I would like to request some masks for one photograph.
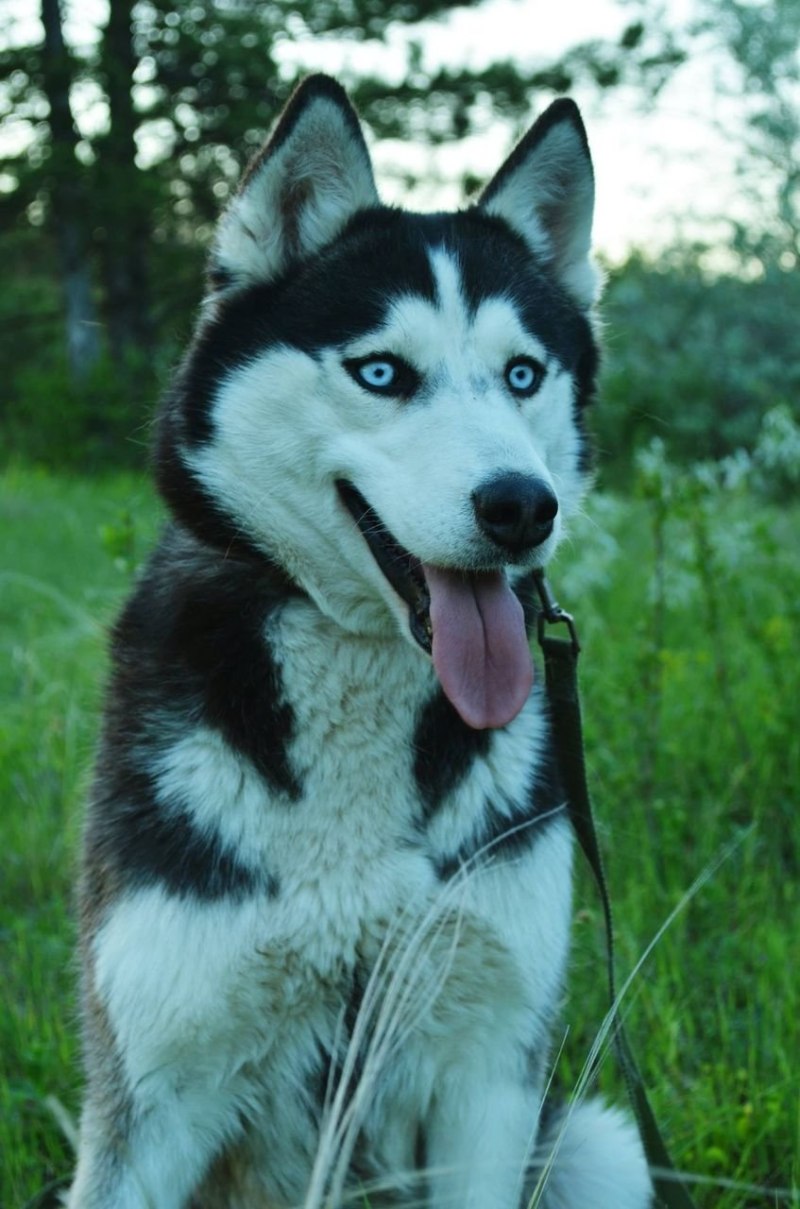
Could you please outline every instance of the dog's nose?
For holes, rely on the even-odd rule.
[[[481,529],[493,542],[516,555],[540,544],[551,534],[559,503],[552,490],[539,478],[516,472],[507,472],[489,479],[472,492],[472,498],[475,515]]]

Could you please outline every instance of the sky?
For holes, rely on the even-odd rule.
[[[716,63],[702,55],[676,72],[651,109],[643,113],[636,93],[623,87],[601,95],[589,88],[574,91],[587,125],[597,178],[596,246],[608,260],[620,260],[633,246],[654,252],[672,242],[679,233],[688,236],[709,231],[710,216],[738,208],[734,166],[735,148],[722,132],[730,123],[730,100],[721,95],[715,84]],[[578,42],[599,38],[617,39],[636,11],[616,0],[486,0],[456,11],[442,26],[430,23],[424,44],[426,61],[433,65],[459,62],[479,66],[494,59],[513,58],[535,64],[547,62]],[[455,177],[465,166],[480,179],[492,174],[511,147],[512,132],[498,127],[457,147],[440,147],[430,151],[394,142],[375,148],[377,174],[387,200],[431,209],[459,202],[458,190],[423,185],[415,196],[400,195],[395,168],[409,165],[422,175]],[[390,82],[402,73],[404,31],[399,28],[380,50],[362,44],[284,43],[281,53],[287,68],[293,64],[332,71],[382,68]],[[67,18],[66,33],[71,43],[85,42],[107,18],[107,0],[62,0]],[[2,0],[3,5],[31,28],[37,27],[38,0]],[[678,26],[694,14],[694,0],[665,0],[671,20]]]

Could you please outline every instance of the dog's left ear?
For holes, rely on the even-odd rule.
[[[563,286],[582,307],[588,309],[599,294],[599,276],[590,258],[591,236],[594,201],[594,176],[586,134],[577,106],[570,99],[558,99],[541,115],[482,193],[478,205],[488,213],[504,219],[527,242],[534,252],[550,263]]]
[[[220,220],[210,268],[211,282],[224,289],[272,281],[292,263],[308,258],[337,236],[356,211],[379,204],[369,155],[358,119],[343,89],[332,78],[319,74],[306,78],[294,92],[265,147],[251,162],[238,193]]]

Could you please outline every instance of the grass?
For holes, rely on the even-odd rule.
[[[583,688],[590,779],[603,834],[617,922],[620,974],[625,976],[697,876],[712,870],[635,977],[622,1009],[658,1115],[679,1166],[697,1175],[696,1199],[701,1208],[730,1209],[796,1203],[800,1171],[800,1009],[797,974],[800,746],[796,716],[800,679],[794,648],[800,619],[800,571],[796,551],[797,514],[714,489],[651,485],[634,501],[601,498],[551,576],[564,603],[576,613],[584,643]],[[71,1167],[70,1148],[48,1101],[51,1096],[76,1117],[80,1086],[74,987],[72,885],[81,809],[99,714],[106,630],[158,525],[158,508],[147,485],[130,475],[83,481],[11,469],[0,478],[0,758],[2,873],[0,915],[5,1010],[0,1018],[0,1205],[20,1206]],[[562,1087],[574,1086],[605,1012],[601,914],[588,874],[580,873],[570,998],[565,1011],[570,1027],[557,1075]],[[608,1058],[600,1079],[612,1095],[619,1093],[619,1078]]]
[[[72,1113],[77,1112],[79,1078],[74,986],[72,888],[81,801],[91,763],[103,673],[106,628],[129,581],[128,564],[135,555],[125,518],[133,510],[141,533],[155,531],[155,509],[149,489],[130,477],[104,481],[60,480],[28,472],[7,472],[0,483],[0,794],[5,807],[0,815],[0,846],[3,868],[0,893],[0,932],[4,1009],[0,1014],[0,1205],[21,1206],[41,1187],[70,1169],[68,1145],[46,1102],[53,1095]]]

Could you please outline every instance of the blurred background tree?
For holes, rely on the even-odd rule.
[[[800,349],[790,327],[800,310],[800,45],[800,6],[796,0],[697,0],[694,18],[676,30],[670,23],[670,5],[649,0],[624,0],[630,14],[645,16],[671,46],[677,79],[698,55],[714,62],[714,85],[724,115],[707,119],[733,147],[737,190],[733,206],[719,209],[715,222],[724,234],[712,243],[685,240],[649,259],[636,251],[612,273],[605,305],[610,344],[602,404],[596,415],[597,433],[613,478],[625,477],[633,449],[656,437],[665,441],[669,453],[685,462],[723,458],[739,450],[755,451],[777,415],[785,416],[795,434],[800,416]],[[713,191],[716,183],[709,166],[708,188]]]
[[[699,55],[713,60],[716,97],[735,102],[737,117],[731,126],[709,116],[709,123],[716,121],[721,136],[737,144],[737,171],[742,199],[746,200],[746,222],[741,211],[727,217],[731,227],[731,243],[743,265],[756,260],[764,270],[778,264],[785,269],[794,268],[800,259],[800,6],[796,0],[694,0],[694,16],[676,29],[670,19],[670,4],[660,0],[620,0],[631,15],[639,13],[671,48],[676,70]],[[735,108],[727,106],[725,123]]]
[[[800,263],[800,6],[796,0],[770,0],[769,4],[756,5],[738,0],[702,0],[701,17],[694,30],[722,49],[735,68],[730,85],[720,81],[720,89],[746,95],[748,106],[737,167],[742,187],[753,209],[754,221],[736,223],[735,244],[744,257],[753,256],[766,267],[777,265],[790,271]]]

